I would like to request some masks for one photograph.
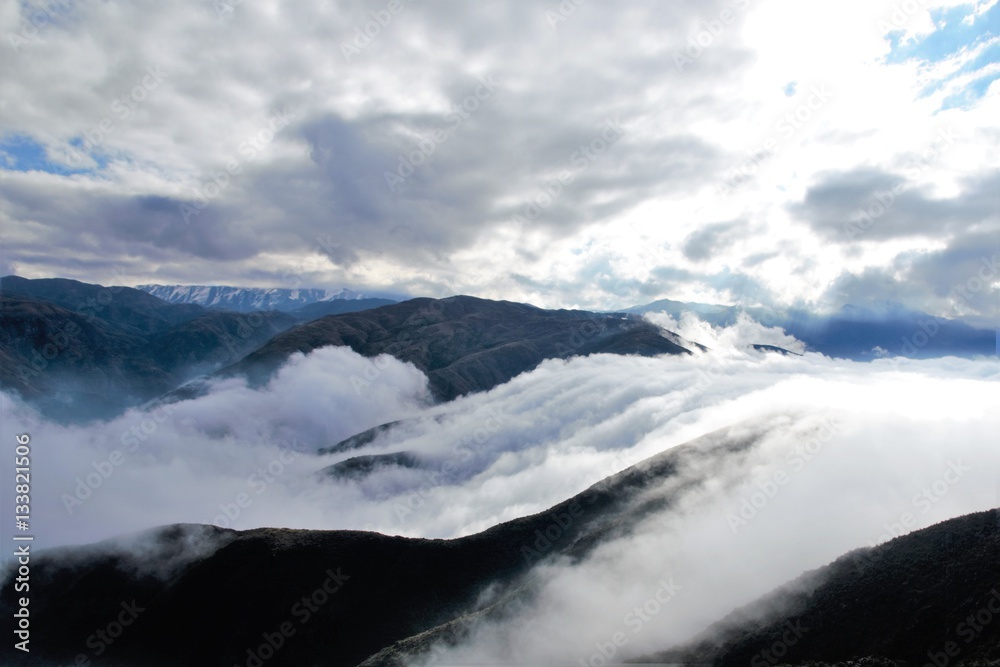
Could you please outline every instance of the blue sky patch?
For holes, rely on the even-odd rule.
[[[892,48],[886,59],[887,64],[901,63],[915,58],[926,62],[938,62],[958,52],[965,47],[970,47],[997,35],[1000,18],[1000,2],[984,14],[978,17],[970,24],[963,21],[974,12],[974,6],[970,4],[944,9],[935,9],[930,12],[936,30],[915,40],[900,45],[901,31],[890,32],[890,41]]]
[[[48,155],[45,146],[29,136],[19,134],[0,138],[0,168],[10,171],[18,171],[22,172],[39,171],[60,175],[65,175],[83,173],[92,173],[94,169],[82,167],[77,168],[51,160]],[[70,144],[80,149],[81,163],[85,157],[94,160],[101,170],[107,165],[107,158],[82,149],[83,143],[82,139],[73,139]]]
[[[931,17],[936,28],[933,32],[901,45],[902,31],[894,31],[888,34],[890,42],[890,52],[885,59],[886,64],[896,64],[915,60],[929,64],[939,62],[957,54],[964,49],[972,49],[996,38],[1000,31],[1000,2],[981,15],[971,20],[975,7],[971,3],[950,8],[931,10]],[[990,65],[1000,62],[1000,44],[991,44],[972,60],[965,64],[954,73],[930,84],[920,93],[920,97],[925,97],[938,91],[955,78],[977,72]],[[971,106],[984,95],[989,83],[996,79],[995,75],[986,74],[976,78],[966,88],[951,95],[943,102],[942,109]]]

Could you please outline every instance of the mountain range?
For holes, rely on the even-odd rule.
[[[30,280],[9,276],[0,280],[3,314],[0,332],[5,362],[0,384],[20,394],[49,416],[69,422],[111,416],[127,408],[168,394],[193,379],[213,373],[218,377],[240,374],[262,383],[293,354],[331,345],[346,345],[366,356],[388,353],[427,372],[436,395],[445,401],[464,393],[488,389],[534,367],[544,359],[605,352],[623,354],[686,353],[686,349],[641,317],[573,311],[548,311],[528,305],[461,297],[440,300],[420,299],[354,312],[340,312],[346,307],[365,308],[369,299],[317,301],[289,312],[274,310],[248,313],[211,309],[191,303],[167,303],[145,291],[125,287],[109,288],[61,279]],[[198,384],[183,389],[175,396],[191,396]]]
[[[276,311],[247,314],[209,310],[193,304],[167,304],[152,295],[130,288],[109,288],[62,279],[30,280],[10,276],[0,279],[0,353],[4,361],[0,376],[0,386],[18,393],[49,417],[68,422],[109,417],[156,397],[193,378],[233,362],[298,321],[294,316]]]
[[[691,354],[684,341],[637,316],[568,310],[545,310],[525,304],[457,296],[443,299],[419,298],[377,309],[322,318],[278,335],[234,365],[218,371],[219,375],[243,374],[258,383],[266,380],[294,352],[306,353],[327,345],[344,345],[367,357],[387,354],[416,366],[428,376],[433,393],[441,400],[450,400],[462,394],[487,390],[537,366],[544,359],[603,353],[651,355],[668,354]]]
[[[149,284],[136,286],[136,289],[149,293],[167,303],[176,304],[191,304],[239,312],[249,312],[270,310],[293,311],[313,304],[343,301],[364,301],[363,308],[351,308],[359,310],[393,303],[398,300],[378,297],[344,288],[337,290],[276,288],[250,288],[226,286],[184,285],[162,285]],[[346,308],[337,312],[349,312]]]
[[[415,539],[360,531],[316,531],[269,528],[239,531],[196,525],[175,525],[94,545],[54,550],[32,560],[32,645],[39,649],[15,664],[67,664],[98,646],[102,665],[251,665],[265,655],[267,665],[400,666],[432,658],[432,651],[461,642],[484,623],[504,621],[536,597],[546,567],[556,563],[579,563],[604,545],[629,538],[645,520],[682,511],[686,497],[710,482],[719,466],[752,462],[767,432],[740,423],[649,458],[540,513],[505,522],[477,534],[450,540]],[[689,645],[668,648],[648,660],[686,664],[778,664],[761,656],[780,655],[782,664],[828,664],[866,659],[862,664],[920,664],[926,655],[960,646],[961,660],[950,664],[989,664],[1000,657],[1000,624],[981,619],[972,636],[963,624],[1000,599],[1000,510],[959,517],[873,547],[855,550],[812,573],[789,573],[789,583],[725,617]],[[127,632],[113,642],[94,638],[102,619],[121,618],[123,604],[135,612]],[[9,619],[15,607],[13,588],[4,585],[0,600],[0,616]],[[9,642],[4,644],[4,665],[14,660]]]
[[[368,357],[389,353],[427,373],[433,393],[442,400],[490,388],[536,366],[543,360],[603,352],[621,354],[683,354],[701,345],[696,341],[685,341],[643,319],[642,313],[665,312],[678,319],[686,312],[716,326],[729,326],[745,313],[766,326],[779,326],[815,351],[862,361],[880,357],[993,356],[996,345],[995,332],[895,307],[879,311],[848,307],[832,315],[686,303],[663,300],[617,313],[541,309],[530,305],[460,296],[441,299],[418,298],[399,303],[344,290],[265,290],[219,287],[144,286],[151,291],[126,287],[106,287],[65,279],[26,279],[9,275],[0,280],[0,360],[0,386],[19,392],[48,416],[69,422],[106,417],[167,394],[177,397],[196,395],[204,379],[171,395],[187,382],[215,373],[220,377],[245,375],[257,383],[265,381],[292,354],[330,345],[345,345]],[[757,351],[788,352],[774,345],[754,344]],[[268,310],[245,312],[254,306],[268,306]]]
[[[192,379],[235,362],[281,332],[303,322],[332,313],[348,312],[393,302],[382,299],[357,298],[316,301],[287,313],[276,309],[248,312],[218,309],[187,302],[169,303],[143,290],[126,287],[106,287],[65,279],[27,279],[8,275],[0,280],[0,385],[21,395],[49,417],[68,422],[110,417],[128,408],[158,397]]]
[[[868,361],[884,357],[930,358],[948,356],[995,356],[1000,348],[1000,337],[997,330],[975,328],[961,321],[938,317],[890,303],[867,306],[846,305],[831,313],[819,314],[796,308],[786,309],[717,305],[674,301],[666,299],[624,309],[629,314],[666,313],[679,320],[686,312],[714,326],[724,327],[734,325],[741,316],[747,316],[766,327],[777,327],[805,344],[807,350],[819,352],[828,356]]]
[[[8,641],[0,650],[0,664],[80,664],[79,655],[110,665],[331,665],[399,666],[435,659],[436,652],[463,643],[484,626],[508,621],[537,600],[549,567],[579,565],[608,545],[622,544],[648,528],[648,521],[679,516],[698,494],[718,483],[723,466],[755,466],[768,444],[768,430],[752,421],[741,421],[642,460],[542,512],[505,520],[473,534],[451,539],[419,539],[358,530],[226,529],[206,525],[174,524],[96,544],[57,548],[32,557],[32,654],[14,653]],[[239,312],[189,303],[169,303],[138,288],[110,288],[62,279],[32,280],[9,276],[0,280],[0,381],[53,420],[72,421],[105,418],[150,400],[177,401],[206,393],[214,380],[243,376],[253,387],[265,384],[292,355],[340,345],[368,358],[389,355],[422,371],[438,404],[496,388],[546,361],[598,354],[688,358],[705,346],[658,327],[638,314],[541,309],[531,305],[463,296],[413,299],[352,312],[329,313],[323,310],[365,299],[317,300],[298,309]],[[644,662],[729,665],[826,664],[909,665],[995,665],[1000,655],[1000,509],[954,518],[875,546],[851,551],[815,571],[787,571],[786,584],[724,616],[688,641],[662,646]],[[751,312],[767,325],[783,322],[819,348],[840,347],[846,357],[929,321],[919,312],[846,309],[832,317]],[[362,485],[375,475],[413,472],[424,464],[417,446],[368,448],[406,421],[384,423],[308,454],[321,485]],[[941,320],[916,357],[959,350],[968,355],[985,354],[986,333]],[[692,313],[721,326],[738,320],[741,309],[662,301],[634,311]],[[0,616],[10,619],[18,605],[8,568],[0,595]],[[94,632],[111,628],[108,620],[128,617],[129,632],[111,638]],[[789,354],[779,346],[749,342],[761,354]]]

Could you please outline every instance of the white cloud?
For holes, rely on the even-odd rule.
[[[168,8],[154,2],[73,4],[2,62],[5,132],[33,136],[55,155],[68,153],[73,137],[98,136],[109,165],[93,174],[62,177],[0,172],[0,195],[9,201],[7,252],[25,276],[64,275],[100,282],[102,263],[117,262],[135,282],[217,282],[282,285],[290,273],[316,284],[350,284],[440,295],[458,293],[604,308],[660,297],[716,301],[760,298],[714,281],[721,270],[742,275],[782,303],[814,301],[843,271],[885,266],[908,247],[881,252],[828,246],[788,211],[826,172],[897,168],[943,127],[961,128],[961,142],[911,183],[929,196],[955,196],[959,181],[996,168],[995,91],[968,107],[939,111],[942,101],[968,82],[965,74],[924,98],[921,91],[982,51],[985,44],[935,63],[885,63],[891,45],[880,20],[893,22],[894,2],[850,2],[831,9],[778,0],[746,3],[635,4],[629,10],[588,4],[551,29],[542,6],[483,4],[474,12],[408,2],[361,52],[346,60],[342,49],[371,18],[367,6],[346,2],[287,5],[268,2],[238,3],[221,18],[210,4]],[[528,230],[510,230],[510,214],[560,168],[606,118],[620,118],[626,135],[582,173]],[[421,137],[450,126],[444,115],[469,94],[482,74],[503,83],[416,171],[405,194],[388,193],[382,176]],[[221,248],[209,257],[181,239],[166,239],[159,227],[185,224],[175,209],[235,158],[242,170],[194,223]],[[709,267],[693,265],[681,252],[680,241],[703,226],[737,218],[745,225],[733,243],[717,250]],[[239,147],[282,108],[296,109],[295,121],[247,161]],[[673,59],[728,9],[734,17],[683,71]],[[770,139],[776,149],[732,195],[723,201],[720,189]],[[901,18],[912,39],[934,30],[928,11],[958,2],[928,2]],[[310,250],[323,233],[337,235],[348,254],[334,263]],[[802,109],[821,86],[831,94],[794,127],[782,119]],[[0,32],[18,34],[25,11],[12,4],[0,17]],[[354,144],[330,144],[307,128],[339,126]],[[617,280],[595,287],[588,269],[595,262],[608,264]],[[151,201],[165,208],[152,233],[143,228]],[[667,281],[656,276],[665,266],[694,272],[684,280]],[[138,94],[150,68],[163,72],[162,81]],[[112,224],[91,238],[75,231]],[[763,263],[751,260],[768,251],[781,256]],[[941,245],[954,239],[941,236],[917,240]],[[974,9],[981,17],[991,3],[979,3]],[[133,102],[122,118],[121,99]],[[58,202],[72,202],[68,216]]]
[[[995,391],[1000,372],[997,362],[964,360],[847,362],[809,353],[799,357],[747,351],[745,343],[771,333],[743,321],[729,330],[699,330],[713,349],[690,357],[641,358],[604,355],[548,362],[500,387],[443,405],[429,406],[426,379],[415,369],[385,356],[373,362],[343,348],[327,348],[293,358],[267,386],[253,390],[237,379],[218,382],[206,396],[147,412],[134,410],[110,422],[68,427],[48,423],[9,396],[3,400],[3,438],[30,432],[33,457],[32,513],[41,545],[85,542],[172,522],[214,523],[243,529],[261,526],[361,529],[414,536],[451,537],[474,533],[506,520],[541,511],[646,458],[719,429],[746,424],[767,434],[750,462],[735,462],[707,488],[684,501],[691,508],[667,520],[677,534],[705,532],[708,542],[662,543],[655,534],[646,537],[698,577],[697,561],[713,543],[726,537],[744,553],[764,553],[783,543],[788,548],[755,579],[690,617],[702,621],[736,599],[745,600],[779,581],[878,537],[884,524],[911,510],[921,526],[997,504]],[[337,481],[317,474],[322,468],[354,455],[413,451],[421,461],[421,469],[385,469],[359,481]],[[793,478],[786,489],[734,536],[726,516],[779,468]],[[961,483],[923,514],[913,509],[910,498],[958,457],[974,466]],[[818,423],[834,417],[837,429],[816,460],[793,472],[789,459]],[[360,450],[318,457],[310,452],[372,426],[401,418],[403,422]],[[607,572],[642,586],[641,571],[622,567]],[[66,500],[76,495],[81,483],[95,487],[79,504]],[[678,626],[693,630],[694,620]]]

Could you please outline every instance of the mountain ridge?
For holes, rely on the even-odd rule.
[[[532,305],[460,295],[443,299],[419,298],[366,311],[323,317],[279,335],[236,363],[215,373],[220,376],[244,375],[257,384],[265,382],[293,353],[305,353],[329,345],[343,345],[368,358],[385,353],[412,364],[428,375],[434,396],[446,401],[470,392],[487,390],[533,368],[546,359],[600,353],[652,355],[665,354],[691,354],[690,350],[670,340],[658,326],[636,316],[565,310],[545,310]]]
[[[739,423],[662,452],[606,478],[542,512],[506,521],[475,534],[451,539],[410,538],[361,531],[261,528],[239,531],[200,525],[174,525],[93,545],[59,548],[32,558],[32,628],[38,651],[28,660],[3,646],[5,664],[44,665],[74,659],[98,619],[115,618],[124,599],[143,610],[134,624],[108,650],[101,664],[136,666],[248,664],[269,645],[267,665],[402,665],[425,658],[436,644],[462,642],[478,618],[502,620],[533,596],[540,566],[577,563],[603,544],[624,538],[650,516],[683,510],[683,499],[713,478],[717,466],[752,462],[759,443],[766,441],[767,427]],[[656,655],[654,660],[723,665],[778,664],[761,656],[779,643],[788,623],[802,618],[808,630],[787,655],[798,663],[848,661],[858,657],[911,661],[954,640],[950,633],[967,613],[977,613],[1000,580],[1000,511],[990,510],[951,519],[877,545],[848,552],[828,565],[803,574],[789,573],[789,582],[764,595],[759,602],[736,610],[705,632],[706,644]],[[1000,657],[1000,622],[979,633],[956,664],[983,664]],[[8,619],[15,603],[11,586],[0,587],[0,615]],[[12,567],[0,577],[15,576]]]
[[[173,304],[190,303],[209,308],[218,308],[246,312],[275,309],[289,311],[313,304],[334,301],[353,301],[369,299],[381,299],[388,302],[395,302],[391,299],[384,299],[379,295],[358,292],[347,288],[332,290],[317,288],[253,288],[218,285],[176,285],[144,284],[135,288]]]
[[[806,572],[755,601],[728,614],[687,645],[647,656],[634,662],[709,663],[721,667],[775,663],[764,658],[764,652],[778,645],[781,651],[770,654],[797,665],[813,662],[837,663],[872,657],[911,664],[942,663],[932,655],[941,655],[947,664],[993,664],[1000,659],[1000,621],[1000,598],[1000,508],[960,516],[895,538],[879,545],[852,550],[817,570]],[[788,634],[789,623],[806,630]],[[986,622],[980,612],[988,609]],[[761,608],[773,611],[761,615]]]
[[[647,304],[626,308],[622,312],[642,315],[663,312],[678,320],[687,312],[700,320],[717,327],[733,326],[743,314],[766,327],[779,327],[787,334],[806,344],[807,351],[819,352],[828,356],[846,358],[856,361],[869,361],[885,357],[934,358],[945,356],[996,356],[1000,337],[997,330],[976,328],[960,320],[953,320],[910,309],[896,303],[884,303],[865,306],[848,304],[833,312],[820,314],[797,308],[783,310],[760,306],[747,307],[685,302],[662,299]]]
[[[354,665],[401,640],[434,629],[478,608],[481,594],[493,584],[522,591],[526,574],[539,564],[560,557],[580,559],[603,542],[626,534],[653,512],[667,511],[682,494],[705,482],[713,461],[747,454],[761,433],[742,426],[722,429],[656,455],[607,478],[544,511],[503,522],[476,534],[447,540],[403,537],[353,530],[316,530],[261,528],[239,531],[201,525],[172,525],[145,532],[140,549],[119,538],[92,545],[60,548],[32,560],[32,579],[55,593],[49,597],[37,592],[32,604],[33,636],[46,660],[71,660],[93,628],[95,618],[113,618],[123,599],[135,599],[145,611],[102,660],[131,666],[247,664],[247,649],[260,645],[262,635],[295,618],[295,602],[323,583],[329,570],[347,577],[342,589],[312,612],[319,621],[304,623],[267,664],[272,666],[309,664]],[[10,618],[7,610],[14,605],[13,588],[0,587],[0,616]],[[698,463],[701,479],[680,472]],[[184,545],[196,545],[196,552],[185,557]],[[159,574],[148,570],[159,563]]]

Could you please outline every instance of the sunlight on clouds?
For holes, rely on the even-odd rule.
[[[933,62],[887,58],[900,36],[916,45],[942,28],[931,23],[931,13],[954,7],[985,22],[994,3],[926,2],[912,12],[889,0],[832,5],[764,0],[746,5],[672,5],[670,11],[589,6],[553,30],[539,8],[491,8],[461,17],[473,31],[467,36],[434,8],[408,4],[349,62],[341,49],[371,17],[359,6],[332,2],[319,7],[239,3],[223,21],[211,7],[181,10],[154,5],[80,5],[77,25],[54,26],[23,46],[1,83],[8,126],[47,147],[54,159],[70,159],[73,142],[109,119],[114,125],[92,153],[94,173],[45,179],[49,203],[35,208],[11,252],[25,254],[21,270],[33,276],[51,273],[62,257],[42,261],[41,248],[61,248],[78,216],[65,217],[59,201],[88,187],[94,204],[79,198],[74,207],[94,220],[109,220],[107,209],[129,199],[164,198],[166,206],[192,199],[234,157],[241,170],[201,218],[206,236],[240,228],[246,248],[225,261],[207,265],[183,243],[167,248],[135,238],[104,250],[127,268],[135,282],[205,282],[189,276],[215,272],[234,283],[259,284],[293,273],[318,286],[363,285],[436,296],[460,293],[598,309],[668,297],[719,302],[772,296],[783,303],[814,299],[842,273],[890,267],[914,243],[899,241],[837,248],[787,211],[831,175],[863,168],[905,175],[910,189],[958,208],[969,178],[981,178],[998,165],[994,129],[1000,86],[942,109],[999,66],[988,62],[976,72],[960,71],[983,57],[998,39],[961,48]],[[628,136],[587,167],[575,184],[527,228],[512,227],[509,214],[527,202],[607,116],[620,117]],[[500,89],[414,172],[405,193],[389,192],[382,173],[433,128],[450,128],[443,115],[474,88],[481,73],[498,77]],[[690,262],[681,250],[686,240],[709,225],[739,220],[706,263]],[[691,63],[679,69],[673,58],[727,6],[735,16]],[[149,66],[163,67],[164,79],[123,119],[110,106],[140,83]],[[249,156],[240,148],[286,106],[296,111],[292,122]],[[358,265],[342,265],[311,252],[318,235],[341,236]],[[30,192],[31,180],[4,169],[0,197],[14,201]],[[920,160],[940,130],[956,131],[958,142],[926,163]],[[758,294],[710,284],[724,270],[753,280]],[[619,42],[604,35],[609,25],[637,32],[638,38]],[[959,239],[943,235],[927,244],[936,250]],[[312,126],[331,128],[331,138],[307,135]],[[194,43],[211,44],[207,54],[190,49]],[[594,282],[599,264],[614,268]]]

